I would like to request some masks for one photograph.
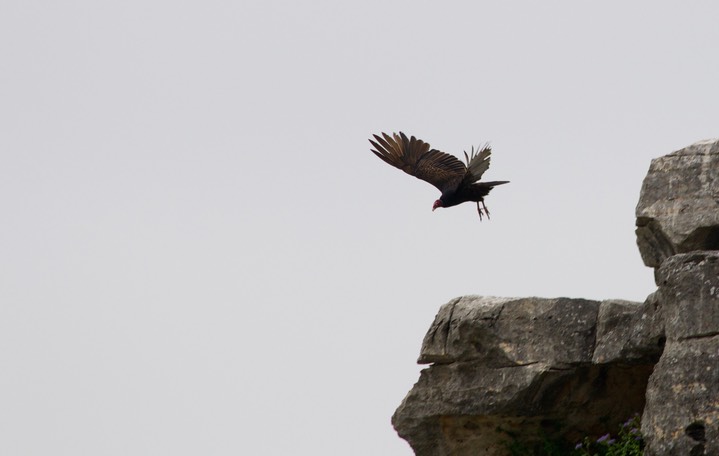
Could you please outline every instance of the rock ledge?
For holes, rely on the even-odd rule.
[[[658,289],[642,303],[618,300],[598,301],[564,298],[505,298],[470,296],[455,299],[441,307],[422,344],[418,363],[429,364],[394,414],[392,422],[399,435],[408,441],[418,456],[509,455],[509,442],[519,442],[530,448],[547,437],[571,443],[617,430],[620,423],[637,412],[642,414],[642,433],[646,441],[645,456],[719,456],[719,140],[708,140],[653,160],[643,184],[637,210],[637,242],[644,264],[654,268]]]

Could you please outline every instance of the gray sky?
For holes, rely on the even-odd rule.
[[[643,266],[634,241],[634,208],[650,159],[718,134],[719,31],[716,2],[472,2],[361,2],[97,1],[37,2],[6,0],[0,6],[0,294],[0,453],[21,455],[412,455],[410,448],[392,430],[389,418],[419,374],[415,361],[424,334],[441,304],[462,294],[643,299],[654,289],[651,270]],[[388,166],[369,152],[369,134],[402,130],[453,154],[490,140],[495,152],[486,179],[512,181],[487,197],[493,220],[480,223],[471,204],[430,212],[437,189]]]

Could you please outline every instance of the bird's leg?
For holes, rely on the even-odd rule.
[[[479,201],[476,202],[477,206],[477,209],[480,221],[481,221],[483,216],[482,209],[480,207]]]
[[[489,213],[488,209],[485,204],[483,199],[481,200],[483,208],[488,220],[490,219],[490,211]]]

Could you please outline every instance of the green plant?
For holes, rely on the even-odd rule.
[[[593,441],[588,438],[576,445],[573,456],[642,456],[644,444],[640,431],[640,420],[639,415],[635,415],[622,425],[616,438],[613,438],[610,434],[606,434]]]
[[[636,415],[622,424],[616,437],[606,434],[594,440],[587,437],[573,448],[567,446],[565,441],[550,439],[545,436],[539,441],[531,445],[517,440],[517,436],[506,445],[511,456],[642,456],[644,444],[640,431],[640,415]]]

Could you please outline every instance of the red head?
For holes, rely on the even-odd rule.
[[[433,203],[432,211],[440,207],[444,207],[442,201],[439,199]]]

